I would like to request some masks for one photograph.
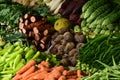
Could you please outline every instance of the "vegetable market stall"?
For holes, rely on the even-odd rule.
[[[114,80],[120,80],[120,40],[120,1],[114,0],[68,0],[10,0],[0,0],[0,60],[0,80]]]

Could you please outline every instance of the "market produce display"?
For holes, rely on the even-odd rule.
[[[120,23],[120,0],[0,0],[0,80],[120,80]]]
[[[108,35],[119,31],[119,27],[120,23],[119,25],[118,20],[120,17],[120,5],[116,4],[112,4],[114,3],[108,0],[102,0],[96,1],[98,0],[93,1],[95,0],[91,0],[87,2],[82,8],[82,13],[80,17],[83,19],[81,25],[82,30],[84,34],[85,34],[89,37],[93,38],[95,35],[99,34],[103,34]]]
[[[95,73],[91,76],[88,76],[81,79],[82,80],[119,80],[120,78],[120,65],[117,65],[114,60],[114,58],[112,58],[113,62],[113,66],[109,66],[101,62],[98,63],[103,64],[101,65],[105,67],[106,68]]]
[[[83,10],[81,10],[83,5],[84,5],[87,0],[65,0],[65,2],[64,2],[59,10],[59,13],[64,17],[68,18],[72,23],[79,24],[80,25],[81,24],[81,20],[79,16],[81,15],[82,11]]]
[[[19,31],[24,34],[25,34],[25,35],[29,41],[32,41],[34,43],[38,50],[43,51],[44,51],[48,48],[49,44],[49,40],[51,39],[51,35],[55,32],[55,30],[52,25],[48,22],[47,23],[46,18],[39,16],[28,14],[26,14],[22,17],[24,18],[20,18],[19,27]]]
[[[52,55],[48,54],[38,51],[36,52],[32,47],[28,47],[21,42],[16,42],[13,44],[9,43],[5,43],[1,45],[0,46],[2,49],[0,51],[0,59],[1,57],[0,66],[0,79],[3,80],[9,80],[14,76],[16,72],[20,69],[27,63],[31,60],[35,60],[39,62],[43,60],[48,61],[50,62],[52,66],[55,65],[59,65],[59,61],[57,60],[55,55]],[[9,77],[6,77],[7,76]]]
[[[53,34],[51,41],[51,46],[49,50],[50,53],[53,53],[57,55],[61,60],[61,64],[68,66],[69,65],[75,66],[77,62],[79,51],[80,48],[83,47],[86,41],[85,35],[84,35],[80,32],[74,32],[73,30],[65,29],[67,28],[63,28],[61,29],[57,32]]]
[[[22,68],[16,72],[16,76],[11,79],[14,80],[74,80],[78,79],[82,77],[82,73],[81,70],[74,71],[72,70],[67,70],[62,66],[57,66],[51,67],[49,62],[43,61],[40,63],[36,64],[36,61],[34,60],[32,60],[28,63]]]

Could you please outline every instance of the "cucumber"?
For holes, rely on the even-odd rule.
[[[89,17],[98,7],[102,6],[102,5],[107,3],[107,0],[98,0],[100,1],[96,0],[95,2],[90,5],[84,13],[85,13],[84,17],[85,19]]]
[[[90,23],[94,20],[95,20],[97,16],[98,16],[104,12],[108,9],[110,9],[108,8],[112,5],[108,3],[109,4],[103,4],[105,5],[101,6],[94,11],[90,16],[91,17],[87,18],[87,22]]]

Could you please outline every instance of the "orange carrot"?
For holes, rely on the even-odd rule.
[[[54,68],[56,69],[62,73],[64,71],[64,67],[62,66],[58,66]]]
[[[50,74],[52,75],[57,79],[62,75],[61,72],[55,69],[53,69]]]
[[[50,72],[51,70],[52,69],[42,66],[44,65],[39,64],[37,67],[42,71],[46,71]]]
[[[77,80],[72,78],[70,79],[66,79],[69,80]]]
[[[36,71],[36,70],[35,66],[31,66],[31,68],[30,68],[25,72],[22,74],[22,78],[25,78],[23,77],[27,76]]]
[[[66,76],[68,71],[66,70],[64,70],[62,74]]]
[[[22,78],[20,74],[15,75],[12,79],[13,80],[20,80]]]
[[[67,79],[76,79],[77,77],[77,75],[69,75],[71,76],[66,76]]]
[[[64,70],[62,74],[65,75],[69,76],[70,75],[75,75],[77,73],[71,70],[67,71],[68,70]]]
[[[58,80],[66,80],[66,77],[64,76],[60,76]]]
[[[34,60],[29,61],[24,67],[22,67],[19,71],[18,70],[16,74],[21,74],[28,70],[30,67],[36,64],[36,61]]]
[[[43,71],[39,73],[33,77],[33,79],[37,80],[46,79],[44,78],[48,76],[48,72],[47,71]]]
[[[42,61],[41,64],[42,65],[46,67],[50,67],[50,63],[46,61]]]
[[[24,77],[23,80],[26,80],[36,75],[42,71],[40,70],[39,70],[35,71],[35,72],[30,74],[30,75]]]
[[[26,80],[34,80],[33,77],[31,77]]]
[[[81,70],[77,70],[77,77],[80,78],[82,77],[81,72]]]
[[[49,74],[44,80],[56,80],[56,79],[53,75]]]

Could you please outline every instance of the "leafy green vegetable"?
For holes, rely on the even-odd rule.
[[[50,14],[50,10],[49,9],[46,5],[46,3],[45,5],[44,3],[40,5],[35,7],[31,13],[40,15],[41,16],[46,16]]]
[[[19,40],[24,40],[25,42],[25,36],[22,34],[18,32],[18,28],[19,18],[24,14],[27,12],[28,12],[29,8],[25,7],[27,6],[19,5],[21,4],[11,2],[11,0],[5,0],[2,2],[1,3],[2,0],[0,2],[0,37],[1,35],[4,39],[5,38],[6,41],[11,41],[11,42]]]
[[[120,0],[110,0],[113,1],[115,3],[119,4],[120,6]]]

